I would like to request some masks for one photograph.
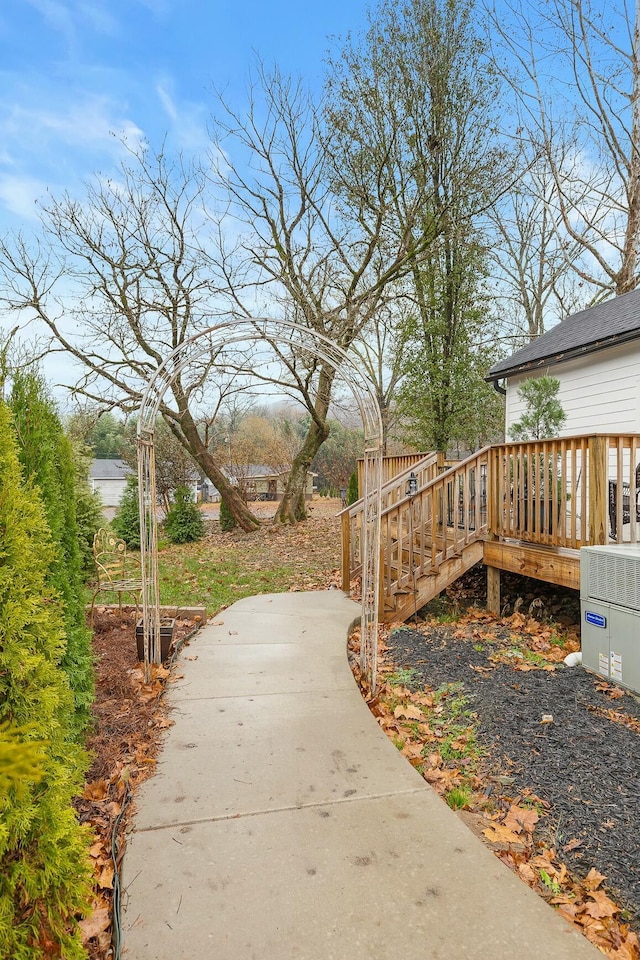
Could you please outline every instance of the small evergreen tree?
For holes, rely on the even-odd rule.
[[[89,892],[88,835],[78,824],[71,799],[81,791],[88,757],[70,738],[74,727],[74,701],[67,674],[60,667],[66,649],[64,613],[51,583],[51,570],[60,548],[52,539],[37,488],[23,488],[17,449],[8,408],[0,403],[0,676],[0,728],[26,740],[26,755],[33,755],[32,744],[38,744],[42,754],[32,778],[10,784],[0,792],[0,957],[18,960],[43,960],[54,956],[75,960],[85,957],[75,917],[85,909]]]
[[[510,433],[513,440],[518,441],[537,439],[550,439],[558,436],[560,430],[566,419],[566,415],[557,397],[561,382],[556,378],[548,375],[526,380],[518,389],[517,393],[526,406],[525,412],[519,420],[511,426]]]
[[[126,482],[126,487],[122,497],[116,514],[112,522],[112,527],[116,534],[123,539],[130,549],[140,549],[140,521],[139,514],[138,481],[136,475],[128,475]]]
[[[66,638],[66,646],[61,666],[67,672],[75,699],[75,715],[76,735],[80,737],[90,718],[90,708],[93,698],[93,668],[91,650],[91,634],[86,624],[85,609],[86,600],[76,510],[76,470],[74,453],[45,382],[39,374],[29,371],[18,371],[14,376],[10,402],[14,427],[18,440],[18,454],[23,467],[24,480],[30,486],[38,487],[55,547],[50,568],[49,583],[62,601]]]
[[[91,490],[89,475],[92,458],[91,450],[82,439],[67,427],[66,433],[71,443],[73,454],[75,473],[76,518],[81,564],[81,572],[85,582],[95,574],[93,554],[93,539],[98,529],[106,524],[99,492]]]
[[[167,514],[164,526],[164,532],[171,543],[178,544],[196,541],[202,538],[205,533],[205,524],[201,513],[194,501],[192,492],[189,487],[182,485],[177,487],[174,496],[174,500]]]
[[[351,505],[359,499],[358,480],[357,473],[355,471],[350,475],[347,496],[347,505]]]
[[[224,499],[220,500],[219,523],[220,527],[223,532],[228,532],[232,530],[236,527],[236,521],[233,515],[229,509]]]

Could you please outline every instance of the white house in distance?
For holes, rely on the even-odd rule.
[[[503,386],[506,391],[506,408],[505,423],[506,437],[510,440],[510,426],[519,420],[525,410],[517,393],[518,388],[526,379],[549,374],[560,381],[558,398],[567,416],[559,436],[598,433],[640,433],[640,290],[636,290],[574,314],[506,359],[492,365],[487,379]]]
[[[119,459],[94,459],[89,470],[89,479],[92,492],[98,491],[103,507],[118,507],[126,486],[126,478],[132,472],[128,465]]]

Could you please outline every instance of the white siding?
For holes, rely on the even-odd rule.
[[[640,342],[634,342],[610,348],[569,361],[552,364],[536,372],[536,377],[547,373],[560,380],[559,398],[567,417],[561,436],[592,433],[640,433]],[[509,378],[507,385],[506,408],[506,437],[510,439],[510,428],[523,414],[524,406],[517,394],[517,389],[532,374]]]
[[[91,481],[93,490],[99,492],[103,506],[108,507],[114,507],[118,506],[126,487],[126,479],[95,479]]]

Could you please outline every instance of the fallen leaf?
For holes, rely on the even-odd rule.
[[[567,844],[562,847],[563,852],[570,852],[575,849],[582,845],[583,841],[576,838],[572,838]]]
[[[100,888],[105,889],[113,889],[114,869],[112,862],[104,866],[97,878],[97,883]]]
[[[413,742],[409,742],[404,744],[403,748],[401,752],[404,756],[410,759],[422,759],[422,752],[423,746],[421,743]]]
[[[99,801],[106,799],[108,795],[108,784],[106,780],[102,779],[100,780],[91,782],[86,784],[83,793],[83,797],[88,800]]]
[[[535,884],[537,880],[537,876],[535,872],[531,867],[529,863],[525,862],[518,865],[518,873],[525,881],[531,885]]]
[[[518,833],[524,828],[527,833],[532,833],[539,818],[537,811],[533,808],[527,808],[512,804],[504,821],[504,826],[514,832]]]
[[[399,705],[395,708],[394,713],[395,719],[403,718],[411,720],[424,720],[424,716],[418,708],[410,704],[405,706]]]
[[[586,889],[592,891],[597,889],[606,878],[603,874],[599,873],[595,868],[592,868],[584,879],[583,884]]]
[[[589,897],[594,901],[587,904],[584,912],[588,913],[592,917],[596,919],[601,919],[607,917],[613,917],[620,910],[616,905],[603,891],[596,890],[589,893]]]
[[[491,843],[522,844],[521,838],[502,824],[493,824],[482,832]]]
[[[108,929],[111,923],[110,910],[106,907],[99,907],[94,909],[90,916],[80,921],[79,926],[82,936],[83,943],[97,936],[104,931]]]

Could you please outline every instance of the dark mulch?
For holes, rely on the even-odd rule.
[[[405,627],[391,633],[388,660],[397,667],[414,667],[424,684],[437,689],[442,684],[460,682],[478,719],[478,740],[487,752],[487,774],[512,777],[513,796],[528,788],[550,805],[549,815],[539,823],[547,841],[557,850],[577,839],[581,845],[560,855],[580,877],[594,866],[607,877],[606,885],[619,904],[627,909],[636,930],[640,924],[640,734],[609,718],[610,711],[640,721],[640,703],[632,694],[613,699],[601,687],[608,686],[581,668],[559,667],[551,673],[540,669],[520,673],[509,664],[493,664],[488,659],[492,649],[475,650],[473,641],[454,637],[454,627],[435,625],[425,634]],[[544,714],[553,716],[553,723],[540,723]],[[475,667],[491,668],[484,672],[471,669]]]

